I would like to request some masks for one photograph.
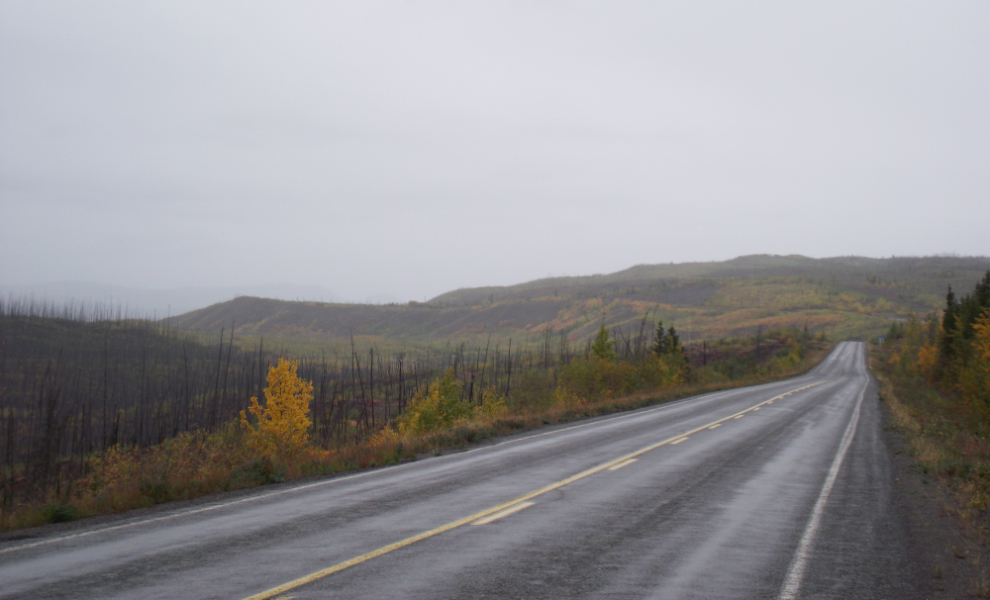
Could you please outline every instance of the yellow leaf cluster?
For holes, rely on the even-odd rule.
[[[917,357],[917,369],[918,373],[926,378],[930,383],[934,381],[938,360],[938,347],[932,342],[928,342],[919,349]]]
[[[509,411],[507,406],[505,397],[497,392],[494,388],[489,388],[482,393],[482,403],[474,408],[474,414],[477,418],[489,420],[493,420],[507,415]]]
[[[980,361],[986,365],[990,365],[990,312],[984,312],[982,316],[978,318],[974,326],[976,333],[976,351]]]
[[[972,408],[982,413],[985,418],[990,418],[990,312],[985,311],[974,323],[973,355],[960,370],[959,377],[959,383],[965,401]]]
[[[308,442],[308,429],[311,424],[309,416],[309,405],[313,398],[313,387],[311,382],[297,377],[297,362],[279,358],[277,364],[269,368],[267,379],[268,386],[264,390],[266,405],[261,407],[256,397],[251,397],[248,411],[256,420],[256,424],[251,424],[244,410],[240,412],[241,423],[248,437],[248,445],[260,455],[279,459],[286,458],[305,448]]]
[[[369,442],[370,446],[383,447],[391,446],[402,440],[402,438],[398,432],[390,426],[387,426],[372,436]]]

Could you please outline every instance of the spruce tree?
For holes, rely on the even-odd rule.
[[[978,305],[984,309],[990,310],[990,270],[988,270],[985,275],[982,281],[977,284],[974,292],[974,296]]]
[[[595,356],[603,360],[612,361],[616,359],[616,355],[613,342],[609,339],[609,328],[605,326],[604,317],[603,317],[601,326],[592,345],[592,350]]]
[[[952,341],[957,327],[957,318],[958,306],[955,299],[955,295],[949,285],[946,297],[946,306],[942,321],[944,356],[951,356]]]
[[[951,286],[948,286],[946,298],[946,306],[942,320],[942,328],[939,341],[939,354],[938,358],[939,370],[943,375],[951,366],[952,360],[954,357],[954,341],[957,329],[957,317],[958,307]]]
[[[659,357],[663,356],[667,351],[667,336],[662,324],[662,320],[658,320],[655,339],[652,349],[655,354]]]

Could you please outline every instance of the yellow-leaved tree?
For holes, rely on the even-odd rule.
[[[264,391],[266,402],[265,407],[259,404],[257,397],[251,397],[248,410],[256,419],[256,425],[250,422],[244,410],[240,412],[241,423],[248,436],[248,445],[261,456],[278,459],[288,458],[305,447],[308,442],[308,429],[311,424],[309,416],[309,405],[313,398],[313,384],[297,376],[297,362],[279,358],[276,366],[270,366]]]
[[[960,370],[959,377],[959,385],[964,400],[971,410],[983,415],[984,419],[990,418],[990,311],[984,310],[973,326],[974,332],[972,354]]]

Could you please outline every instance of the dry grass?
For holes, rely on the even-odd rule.
[[[990,548],[990,522],[987,512],[990,507],[990,442],[975,431],[973,415],[960,412],[957,404],[947,402],[935,390],[916,378],[897,377],[884,355],[875,349],[871,349],[870,366],[881,385],[881,397],[891,417],[895,428],[905,436],[918,471],[937,480],[949,493],[951,505],[943,508],[943,512],[955,515],[967,536],[983,548]],[[981,576],[973,581],[969,594],[978,597],[990,597],[990,562],[982,554],[974,559],[980,566]],[[965,557],[961,550],[954,550],[957,557]]]

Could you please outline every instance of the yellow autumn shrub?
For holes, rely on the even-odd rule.
[[[266,405],[261,407],[256,396],[251,398],[248,410],[257,422],[252,424],[244,410],[240,412],[241,424],[247,435],[248,445],[261,456],[278,459],[285,459],[305,448],[308,442],[308,429],[311,424],[309,416],[309,405],[313,398],[313,384],[297,376],[298,362],[279,358],[277,364],[269,368],[267,379],[268,387],[264,388]]]
[[[492,386],[482,393],[482,403],[474,408],[474,416],[482,420],[486,419],[490,420],[505,416],[509,413],[505,397],[496,391]]]
[[[938,364],[938,349],[935,343],[928,341],[918,351],[916,366],[916,371],[930,383],[934,382],[936,371]]]
[[[969,409],[981,415],[986,419],[990,416],[990,312],[985,312],[975,321],[972,354],[959,371],[959,386],[964,401]]]

